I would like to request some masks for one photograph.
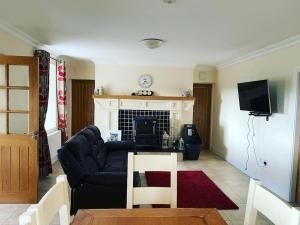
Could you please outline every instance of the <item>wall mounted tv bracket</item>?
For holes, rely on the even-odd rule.
[[[269,117],[273,114],[271,113],[267,113],[253,112],[249,112],[249,116],[262,117],[266,117],[266,121],[269,121]]]

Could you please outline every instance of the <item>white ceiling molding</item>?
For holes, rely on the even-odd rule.
[[[251,52],[247,54],[236,58],[227,62],[222,63],[217,65],[217,68],[220,69],[236,64],[247,61],[254,58],[269,54],[276,51],[286,48],[287,48],[296,44],[300,43],[300,35],[296,35],[296,36],[291,37],[284,40],[268,46]]]
[[[12,35],[20,39],[38,49],[42,49],[49,52],[53,57],[58,57],[59,55],[63,55],[62,53],[51,47],[43,44],[34,38],[17,28],[4,20],[0,18],[0,29],[7,32]]]

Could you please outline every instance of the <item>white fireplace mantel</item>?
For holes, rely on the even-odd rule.
[[[95,125],[99,127],[103,138],[106,139],[109,135],[109,130],[118,130],[118,124],[119,110],[125,109],[130,110],[165,110],[170,111],[170,131],[174,131],[173,135],[177,137],[180,135],[180,129],[182,125],[188,123],[192,123],[192,116],[194,101],[194,97],[186,97],[164,96],[136,96],[114,95],[100,95],[98,96],[94,96],[95,108]]]

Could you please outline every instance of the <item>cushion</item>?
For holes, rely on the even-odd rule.
[[[65,148],[66,146],[73,154],[77,160],[82,161],[88,153],[89,147],[90,147],[89,143],[85,137],[81,135],[77,135],[73,137],[72,138],[72,139],[65,144]]]
[[[105,166],[103,169],[103,171],[107,172],[112,171],[110,172],[121,171],[127,171],[127,152],[125,151],[118,151],[116,152],[109,152],[107,157]]]
[[[95,134],[98,139],[102,139],[101,136],[101,135],[100,131],[97,126],[91,125],[88,126],[84,129],[89,129]]]
[[[80,133],[80,135],[82,135],[87,139],[90,144],[97,144],[99,140],[97,138],[93,131],[89,129],[83,129]]]
[[[102,170],[104,167],[107,161],[107,158],[108,152],[105,146],[103,145],[105,144],[98,144],[102,146],[101,147],[99,146],[95,146],[92,148],[97,148],[98,155],[97,153],[96,157],[96,160],[100,170]]]
[[[83,135],[77,134],[79,135],[74,136],[65,146],[74,156],[75,158],[78,162],[82,169],[82,172],[87,175],[99,171],[99,168],[97,163],[90,151],[91,146],[87,140]]]
[[[126,188],[127,180],[127,173],[125,172],[99,172],[101,173],[96,173],[92,175],[87,177],[85,181],[86,182],[90,184],[98,185],[111,186],[125,186]]]

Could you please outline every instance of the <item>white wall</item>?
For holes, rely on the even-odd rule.
[[[142,66],[99,65],[96,64],[95,87],[103,86],[106,94],[120,94],[129,95],[133,92],[143,89],[138,84],[138,79],[140,75],[145,74],[149,74],[152,76],[153,82],[152,86],[148,89],[155,92],[155,95],[164,96],[181,96],[182,90],[193,89],[193,69],[189,68],[164,67]],[[182,120],[186,123],[191,123],[193,116],[193,110],[191,109],[183,115]],[[97,116],[97,111],[95,111],[95,116]]]
[[[106,93],[111,94],[124,94],[129,95],[133,92],[143,89],[138,84],[138,79],[140,75],[145,74],[150,74],[153,79],[153,85],[148,89],[155,92],[155,95],[166,96],[180,96],[182,91],[188,89],[188,88],[192,90],[193,82],[193,69],[170,67],[160,67],[138,66],[127,66],[105,65],[96,65],[96,87],[103,86]]]
[[[300,66],[300,44],[287,48],[237,64],[223,68],[218,71],[216,92],[214,108],[213,145],[212,149],[242,171],[253,177],[261,179],[263,184],[282,197],[287,200],[293,200],[290,191],[292,188],[291,183],[291,179],[293,172],[293,162],[294,156],[293,139],[294,121],[295,91],[293,88],[293,78],[296,68]],[[271,96],[272,100],[277,102],[277,113],[274,113],[268,122],[263,118],[255,118],[254,124],[256,133],[255,142],[257,153],[262,160],[267,160],[268,167],[258,167],[255,162],[253,150],[251,150],[248,169],[246,172],[245,167],[247,140],[246,138],[248,113],[244,111],[239,111],[239,104],[237,88],[237,83],[248,81],[259,80],[262,79],[269,79]]]
[[[214,66],[196,65],[198,66],[195,66],[193,74],[193,82],[196,83],[212,83],[212,84],[216,82],[217,80],[217,72],[218,72],[216,67]]]
[[[34,48],[33,46],[8,33],[4,31],[0,30],[0,54],[10,55],[25,56],[33,56],[33,52]]]

